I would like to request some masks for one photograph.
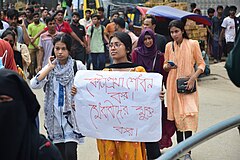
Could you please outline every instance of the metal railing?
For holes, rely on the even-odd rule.
[[[190,137],[184,141],[180,143],[162,155],[159,159],[160,160],[171,160],[176,159],[181,156],[185,154],[192,149],[197,146],[220,134],[236,127],[240,125],[240,115],[236,116],[221,122],[214,125]]]

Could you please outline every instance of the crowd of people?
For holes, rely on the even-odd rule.
[[[237,7],[233,5],[231,6],[226,6],[225,8],[221,5],[217,5],[216,10],[213,8],[209,8],[207,11],[207,18],[212,22],[211,26],[207,27],[208,34],[207,39],[207,52],[211,59],[212,57],[215,64],[216,63],[221,62],[223,57],[227,57],[230,52],[233,48],[234,47],[234,43],[238,30],[240,24],[240,20],[239,17],[236,17],[237,9]],[[191,12],[202,15],[201,9],[197,7],[196,3],[192,3],[191,6]]]
[[[163,75],[163,86],[167,89],[158,96],[162,102],[162,139],[156,142],[128,142],[98,139],[97,144],[100,160],[106,159],[126,159],[149,160],[158,158],[161,154],[161,149],[172,146],[172,137],[176,132],[178,144],[197,131],[199,106],[197,80],[201,74],[206,73],[207,65],[204,61],[207,54],[214,57],[215,64],[220,61],[225,47],[227,55],[232,49],[239,22],[235,15],[237,9],[234,5],[229,7],[229,15],[224,17],[222,5],[217,7],[217,15],[214,16],[215,11],[212,7],[208,11],[208,15],[212,22],[212,26],[208,27],[208,47],[207,52],[203,43],[189,39],[184,28],[185,23],[179,20],[174,20],[169,23],[169,30],[170,40],[154,31],[158,20],[153,16],[147,15],[143,21],[141,34],[138,38],[129,28],[131,24],[122,12],[114,12],[109,20],[105,16],[103,7],[98,8],[96,13],[86,9],[83,19],[78,12],[72,12],[66,7],[69,16],[65,16],[65,7],[50,11],[45,7],[38,11],[29,5],[23,13],[13,9],[8,9],[5,13],[1,11],[0,32],[0,54],[1,58],[0,69],[0,106],[15,105],[19,100],[22,104],[10,112],[22,113],[20,117],[27,118],[22,122],[29,127],[26,134],[20,129],[22,135],[21,145],[32,136],[25,137],[33,131],[35,136],[39,139],[37,116],[39,105],[26,83],[17,74],[5,69],[10,69],[16,72],[21,73],[22,77],[30,80],[30,87],[34,89],[43,88],[45,93],[44,106],[45,119],[44,124],[50,141],[53,147],[52,152],[66,160],[77,160],[77,144],[83,143],[84,136],[76,130],[75,107],[81,106],[75,106],[73,97],[79,91],[73,86],[74,76],[78,70],[91,70],[145,72],[154,72]],[[20,152],[21,146],[14,149],[25,159],[35,159],[37,153],[33,149],[43,145],[31,142],[24,150],[29,153]],[[0,107],[2,117],[7,116],[7,108]],[[178,84],[184,77],[184,89],[180,91]],[[5,90],[6,83],[11,83],[15,88]],[[183,158],[187,160],[191,160],[191,150]],[[30,96],[34,103],[30,105],[25,96]],[[200,14],[199,9],[195,7],[191,11]],[[13,125],[16,125],[16,121],[12,121]],[[107,62],[111,64],[106,67]],[[25,109],[20,112],[20,108]],[[33,147],[32,151],[28,147]],[[166,93],[166,99],[163,98]]]

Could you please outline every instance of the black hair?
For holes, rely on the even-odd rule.
[[[19,17],[23,15],[27,16],[26,15],[26,13],[24,12],[19,12]]]
[[[111,16],[112,18],[114,15],[118,15],[119,17],[119,12],[113,12]]]
[[[18,19],[19,14],[17,10],[13,9],[9,9],[7,12],[7,17],[11,19],[13,19],[13,17],[16,17]]]
[[[123,32],[114,32],[114,33],[110,38],[109,42],[111,43],[112,38],[115,37],[119,39],[124,45],[126,49],[127,53],[126,52],[128,60],[131,61],[132,44],[132,42],[131,38],[127,33]]]
[[[7,14],[7,10],[5,9],[4,8],[3,12],[6,17]]]
[[[54,20],[55,20],[53,16],[49,17],[46,17],[45,21],[46,23],[47,26],[48,24],[48,23]]]
[[[61,34],[58,34],[55,38],[54,36],[53,43],[54,47],[56,43],[60,41],[61,42],[65,44],[67,48],[67,49],[70,53],[72,44],[72,40],[71,36],[65,33]]]
[[[11,35],[13,38],[14,43],[15,43],[16,36],[14,32],[12,30],[8,29],[7,29],[2,33],[1,38],[2,39],[8,35]],[[14,44],[9,44],[11,45],[12,48]]]
[[[25,10],[29,10],[31,13],[34,13],[34,8],[33,7],[29,7]]]
[[[47,8],[43,8],[41,11],[42,14],[45,10],[49,11],[48,10]]]
[[[100,7],[96,10],[104,12],[104,8],[102,7]]]
[[[179,28],[182,32],[183,30],[183,38],[189,39],[189,38],[184,28],[184,23],[182,21],[178,20],[172,20],[169,24],[168,29],[169,27],[169,30],[173,27]]]
[[[57,10],[55,14],[56,16],[59,12],[60,13],[64,14],[64,11],[62,10]]]
[[[230,6],[229,9],[229,11],[235,11],[236,12],[237,11],[237,7],[235,6]]]
[[[217,11],[218,9],[222,9],[223,10],[224,9],[222,5],[218,5],[217,7]]]
[[[195,3],[191,3],[190,6],[192,8],[196,8],[197,4]]]
[[[17,37],[18,33],[17,28],[16,27],[8,26],[10,27],[5,30],[9,30],[12,31]]]
[[[146,19],[151,19],[152,26],[153,25],[155,24],[155,26],[157,22],[155,17],[152,15],[148,15],[147,14]]]
[[[80,18],[80,14],[77,12],[73,12],[72,14],[72,18],[74,15]]]
[[[86,12],[84,13],[90,12],[90,15],[92,11],[89,9],[88,9],[84,11]]]
[[[38,12],[34,12],[32,15],[33,18],[35,15],[36,15],[40,16]]]
[[[112,21],[116,24],[119,25],[120,28],[125,28],[125,20],[123,18],[119,17],[117,18],[116,18]]]
[[[215,9],[213,8],[209,8],[207,11],[208,15],[210,13],[214,13],[215,11]]]
[[[92,17],[92,19],[96,17],[99,21],[101,19],[99,15],[97,14],[92,14],[91,19]]]

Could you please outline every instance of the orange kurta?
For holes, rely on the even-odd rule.
[[[167,90],[166,97],[167,95],[168,120],[174,120],[176,124],[177,129],[180,131],[196,131],[198,126],[198,116],[199,108],[198,91],[191,94],[187,94],[177,93],[176,79],[180,78],[189,77],[195,73],[194,64],[196,63],[199,68],[204,71],[205,65],[198,42],[199,41],[193,40],[183,39],[183,41],[179,47],[174,41],[174,52],[172,46],[172,42],[169,42],[166,46],[165,54],[164,56],[165,60],[164,65],[166,65],[168,61],[173,61],[177,65],[177,69],[170,69],[167,80]]]
[[[145,143],[137,142],[129,142],[121,141],[103,140],[97,139],[97,146],[99,154],[99,160],[146,160],[146,156]],[[117,69],[103,69],[106,71],[129,71],[142,72],[146,72],[144,68],[142,67],[134,67],[136,68]]]

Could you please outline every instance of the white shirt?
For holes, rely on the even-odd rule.
[[[8,28],[9,28],[9,24],[6,22],[2,20],[1,21],[3,24],[3,29],[1,30],[0,28],[0,37],[4,31]]]
[[[90,18],[88,21],[84,18],[82,19],[81,20],[80,18],[79,23],[85,27],[86,30],[86,27],[92,23],[92,20]]]
[[[75,10],[79,9],[78,8],[79,5],[80,7],[80,4],[83,4],[83,0],[73,0],[72,3],[74,11]],[[78,4],[78,2],[79,2],[79,3]]]
[[[235,23],[234,19],[229,17],[229,16],[225,18],[224,19],[222,23],[221,27],[225,28],[225,36],[226,42],[234,42],[236,34]]]

